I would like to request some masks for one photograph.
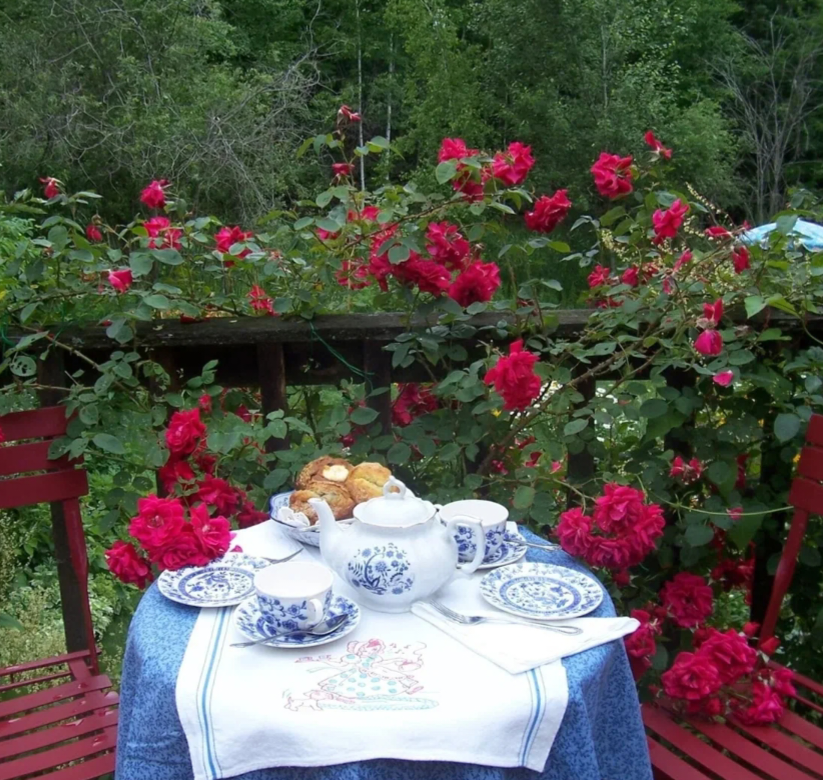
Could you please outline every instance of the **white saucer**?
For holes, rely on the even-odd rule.
[[[513,533],[505,532],[504,540],[495,557],[488,561],[484,561],[478,568],[478,570],[492,569],[513,563],[521,559],[526,553],[528,548],[523,544],[518,544],[517,542],[525,542],[524,538],[518,533]]]
[[[236,611],[235,624],[242,635],[252,641],[262,640],[265,636],[273,636],[270,641],[259,643],[263,646],[282,648],[308,648],[332,642],[352,632],[360,621],[360,610],[357,604],[343,596],[334,596],[326,617],[331,618],[344,614],[348,615],[348,619],[341,624],[336,630],[326,636],[313,636],[309,634],[298,633],[280,638],[273,638],[276,628],[260,612],[256,595],[243,602]]]
[[[167,570],[160,575],[157,582],[161,594],[173,601],[189,606],[202,607],[223,607],[236,605],[254,593],[254,576],[257,571],[270,565],[269,561],[242,553],[228,553],[204,566],[188,566],[175,571]]]

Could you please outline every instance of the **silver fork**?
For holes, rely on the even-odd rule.
[[[463,625],[473,625],[488,622],[525,625],[544,629],[567,635],[579,635],[583,630],[577,627],[551,625],[546,623],[513,617],[495,617],[464,615],[453,610],[438,602],[431,600],[425,600],[424,603],[432,607],[445,617]]]
[[[277,564],[286,562],[294,558],[301,553],[302,553],[304,548],[300,547],[302,548],[284,558],[278,559],[268,557],[264,556],[255,556],[265,560],[272,564]]]

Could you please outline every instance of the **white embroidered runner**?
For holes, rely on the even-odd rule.
[[[378,758],[450,761],[502,767],[522,766],[542,772],[565,711],[568,695],[565,671],[559,661],[522,674],[511,675],[412,613],[386,614],[363,609],[359,626],[349,635],[334,642],[306,650],[261,647],[231,648],[230,643],[245,640],[234,626],[234,608],[201,611],[188,644],[178,677],[176,695],[179,715],[188,740],[195,780],[214,780],[264,768],[283,766],[321,766]],[[274,523],[267,522],[237,536],[245,552],[273,556],[290,551],[292,543]],[[337,577],[334,588],[346,596],[354,596]],[[303,555],[317,556],[316,550],[308,549]]]

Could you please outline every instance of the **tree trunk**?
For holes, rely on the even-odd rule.
[[[362,65],[362,35],[360,15],[360,0],[356,0],[355,11],[356,9],[357,31],[357,61],[358,83],[358,112],[360,116],[360,121],[358,124],[358,132],[359,144],[362,148],[364,144],[363,117],[363,88]],[[360,156],[359,160],[360,164],[360,183],[361,191],[365,191],[365,160],[364,156]]]

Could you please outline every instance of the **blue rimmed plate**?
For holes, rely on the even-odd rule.
[[[254,593],[254,577],[256,572],[270,565],[269,561],[242,553],[228,553],[204,566],[190,566],[175,571],[165,570],[158,579],[158,588],[163,595],[171,600],[185,605],[199,607],[223,607],[236,605]]]
[[[492,605],[511,614],[534,619],[565,619],[586,615],[598,607],[603,599],[603,591],[599,583],[591,577],[569,568],[553,564],[537,563],[517,563],[502,568],[498,568],[483,577],[480,583],[481,594]]]
[[[360,621],[360,609],[353,601],[337,594],[332,600],[331,605],[326,614],[326,619],[346,614],[347,618],[333,633],[322,636],[314,636],[310,634],[298,633],[276,638],[277,626],[261,613],[256,595],[247,599],[236,609],[235,624],[242,635],[252,641],[262,640],[267,636],[272,637],[270,641],[260,643],[260,645],[281,648],[307,648],[328,643],[350,634]]]

